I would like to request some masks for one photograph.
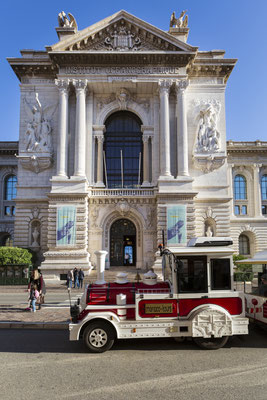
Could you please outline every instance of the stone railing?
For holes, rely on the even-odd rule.
[[[142,197],[154,197],[155,193],[155,189],[140,188],[136,189],[126,188],[111,189],[101,188],[94,188],[89,191],[89,195],[95,197],[127,197],[132,196],[137,197],[135,196]]]

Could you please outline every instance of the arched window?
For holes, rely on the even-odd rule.
[[[106,171],[108,187],[111,188],[126,187],[130,188],[137,187],[142,181],[142,148],[143,148],[141,127],[142,121],[134,114],[127,111],[121,111],[113,114],[108,118],[105,124],[106,126],[104,148],[106,163]]]
[[[241,234],[239,237],[239,254],[242,255],[246,255],[250,254],[250,246],[249,239],[245,234]]]
[[[266,215],[267,213],[267,175],[263,175],[261,179],[261,190],[262,208],[262,214]]]
[[[236,175],[234,181],[234,196],[235,200],[243,200],[247,199],[247,186],[245,177],[241,175]]]
[[[16,212],[14,199],[16,198],[17,190],[17,179],[16,175],[9,175],[5,178],[4,183],[4,215],[8,217],[11,217],[15,215],[15,210]]]
[[[8,233],[0,233],[0,246],[4,246],[11,247],[13,246],[13,241],[11,235]]]

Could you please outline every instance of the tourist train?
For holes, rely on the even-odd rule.
[[[208,237],[190,239],[186,247],[175,247],[162,249],[162,274],[160,278],[152,269],[144,274],[142,279],[138,273],[134,282],[129,282],[126,273],[118,273],[115,282],[106,282],[104,278],[105,259],[106,251],[97,251],[97,281],[86,286],[83,296],[71,307],[70,340],[82,340],[89,351],[100,353],[110,349],[116,339],[161,338],[192,338],[197,345],[205,349],[217,349],[225,345],[230,336],[248,334],[248,319],[245,315],[245,304],[244,293],[234,290],[232,250],[230,246],[232,242],[231,238]]]

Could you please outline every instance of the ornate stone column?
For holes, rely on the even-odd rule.
[[[261,210],[261,196],[260,177],[260,169],[262,166],[262,164],[254,164],[253,167],[253,171],[254,197],[254,215],[255,217],[259,217],[262,215]]]
[[[185,99],[185,91],[188,85],[188,80],[177,80],[176,83],[177,105],[177,166],[178,176],[189,176],[188,169],[188,143],[187,122],[186,110]]]
[[[228,164],[228,172],[229,190],[229,195],[231,199],[230,202],[230,215],[233,216],[234,216],[234,210],[233,187],[233,172],[234,164]]]
[[[74,80],[73,82],[76,92],[76,120],[75,143],[75,155],[74,176],[80,176],[85,177],[85,165],[86,143],[86,96],[87,80]]]
[[[68,156],[67,158],[68,150],[68,106],[69,84],[69,80],[65,80],[57,79],[55,82],[59,90],[59,127],[58,131],[57,154],[57,176],[67,177],[67,168]]]
[[[106,129],[104,124],[100,126],[94,126],[95,136],[97,140],[97,179],[96,186],[99,187],[103,187],[105,186],[103,182],[103,152],[104,134]]]
[[[143,134],[143,179],[142,186],[151,186],[150,179],[151,165],[150,160],[149,143],[149,139],[153,137],[153,126],[147,126],[141,125],[141,130]]]
[[[161,136],[160,143],[160,162],[161,166],[160,175],[161,173],[160,179],[165,179],[169,177],[172,177],[170,167],[170,129],[169,106],[169,91],[173,81],[163,80],[159,80],[160,104],[160,138]]]
[[[88,181],[89,185],[92,185],[94,181],[93,170],[94,172],[93,163],[93,130],[92,126],[93,118],[93,93],[92,92],[88,93],[87,92],[86,107],[86,174]]]
[[[143,181],[142,186],[148,186],[149,184],[149,146],[148,148],[149,142],[149,136],[147,135],[143,135]]]

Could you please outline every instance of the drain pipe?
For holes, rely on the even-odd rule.
[[[106,283],[105,279],[104,281],[105,262],[105,258],[108,253],[107,251],[101,250],[99,251],[95,251],[94,254],[96,255],[97,261],[97,280],[95,283],[95,284],[102,285]]]

